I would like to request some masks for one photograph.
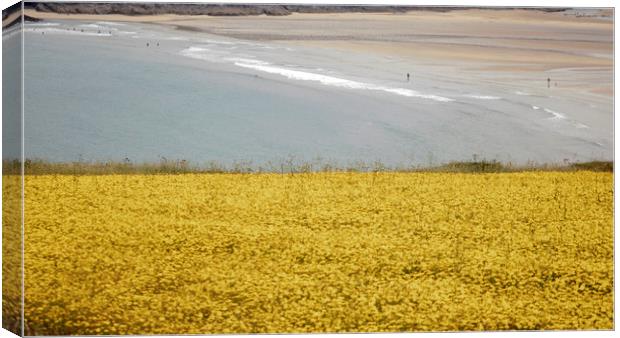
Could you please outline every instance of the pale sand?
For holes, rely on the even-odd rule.
[[[274,41],[290,44],[385,55],[412,61],[419,65],[457,67],[459,71],[470,72],[477,77],[481,71],[486,79],[496,74],[498,81],[506,77],[505,73],[531,73],[531,77],[547,77],[540,72],[562,69],[587,69],[592,68],[608,70],[609,75],[581,77],[572,73],[561,74],[560,78],[571,79],[565,86],[600,95],[612,95],[613,43],[613,22],[609,17],[614,14],[606,9],[599,13],[608,18],[586,16],[578,17],[571,13],[547,13],[539,11],[511,10],[460,10],[444,13],[416,11],[403,14],[376,13],[295,14],[288,16],[247,16],[227,17],[164,15],[140,16],[110,15],[63,15],[26,10],[24,14],[43,19],[68,19],[92,21],[119,21],[153,23],[174,26],[178,28],[243,39]]]
[[[2,27],[6,27],[7,25],[11,23],[15,20],[20,16],[21,16],[21,12],[17,11],[10,14],[3,20],[2,21]]]
[[[99,15],[77,14],[60,14],[44,12],[39,12],[28,8],[24,10],[24,14],[35,18],[53,20],[69,20],[92,21],[130,22],[160,22],[183,19],[183,16],[173,15],[157,15],[139,16],[117,15]]]

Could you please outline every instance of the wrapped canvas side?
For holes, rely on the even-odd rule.
[[[23,91],[22,78],[23,20],[22,1],[2,10],[2,145],[2,257],[2,327],[20,336],[24,336],[23,323],[23,237],[22,232],[23,210],[22,141],[22,111]]]

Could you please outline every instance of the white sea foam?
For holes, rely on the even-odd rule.
[[[403,96],[423,98],[441,102],[449,102],[455,100],[448,98],[431,94],[424,94],[414,90],[403,88],[395,88],[366,83],[315,73],[288,69],[272,65],[264,61],[234,58],[230,58],[236,66],[252,69],[272,74],[280,75],[292,80],[309,81],[318,82],[325,85],[350,89],[357,89],[381,91]]]
[[[189,39],[185,37],[173,36],[175,37],[170,37],[166,38],[166,40],[181,41],[188,41]]]
[[[238,62],[247,64],[260,65],[270,65],[270,63],[264,61],[253,59],[244,58],[240,57],[235,57],[233,58],[228,58],[227,60],[234,62]]]
[[[179,52],[181,56],[217,63],[233,63],[228,59],[231,55],[230,51],[222,50],[221,48],[204,46],[193,46],[183,50]],[[238,54],[241,56],[254,57],[251,55]]]
[[[26,27],[33,26],[37,27],[41,27],[58,26],[59,24],[60,23],[43,22],[29,22],[25,24]]]
[[[580,129],[587,129],[591,128],[587,125],[583,123],[579,122],[575,120],[569,119],[563,114],[547,108],[543,108],[543,110],[547,113],[551,114],[553,116],[548,118],[550,120],[563,120],[573,125],[575,128]],[[540,109],[540,107],[534,106],[531,107],[536,110]]]
[[[220,45],[228,45],[241,44],[245,44],[250,45],[250,43],[242,42],[235,42],[218,40],[206,39],[201,39],[200,42],[202,43]]]
[[[260,49],[273,50],[280,49],[284,49],[288,51],[292,50],[291,48],[272,45],[261,43],[256,43],[245,41],[231,41],[221,40],[205,39],[201,39],[200,42],[209,45],[223,46],[227,46],[231,49],[234,49],[243,46]]]
[[[515,91],[515,94],[523,96],[530,96],[531,94],[524,92],[519,91]]]
[[[440,102],[450,102],[455,100],[437,95],[421,93],[415,90],[405,88],[391,87],[351,80],[329,75],[321,74],[319,69],[315,69],[310,71],[304,70],[290,69],[292,66],[287,67],[277,66],[265,61],[254,59],[237,54],[237,57],[226,57],[222,58],[223,51],[217,49],[213,50],[207,46],[191,46],[179,52],[182,56],[214,62],[230,62],[240,67],[282,76],[292,80],[317,82],[324,85],[343,88],[352,89],[380,91],[402,96],[428,99]],[[210,41],[208,43],[222,44],[221,41],[206,40],[202,42]]]
[[[544,108],[544,111],[548,113],[553,115],[554,116],[549,119],[566,119],[566,116],[560,113],[547,108]]]
[[[206,60],[210,60],[211,58],[203,52],[208,52],[209,50],[208,48],[192,46],[188,48],[181,51],[180,52],[181,55],[192,58]]]
[[[116,26],[124,26],[127,24],[116,22],[110,22],[104,21],[100,21],[95,23],[101,25]]]
[[[502,97],[483,95],[467,94],[461,96],[471,98],[477,99],[484,100],[498,100]]]
[[[116,27],[109,27],[112,26],[123,26],[123,24],[119,24],[104,22],[98,22],[95,24],[86,24],[78,25],[79,29],[95,29],[99,32],[99,31],[103,32],[104,31],[108,33],[108,34],[115,33],[113,34],[126,35],[137,34],[137,32],[129,31],[121,31]]]
[[[51,28],[36,29],[30,28],[24,28],[24,32],[44,33],[59,34],[80,35],[89,36],[112,36],[108,32],[104,32],[98,33],[100,32],[85,31],[83,32],[76,30],[75,31],[67,29]]]
[[[99,29],[105,29],[105,27],[101,25],[95,24],[81,24],[83,25],[78,25],[78,27],[90,28]]]
[[[588,129],[589,127],[589,126],[579,122],[575,121],[574,120],[575,127],[579,129]]]
[[[209,49],[202,47],[192,46],[188,48],[181,51],[181,53],[190,54],[192,54],[198,52],[208,51]]]

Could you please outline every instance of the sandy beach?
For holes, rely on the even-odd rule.
[[[169,149],[176,158],[274,160],[274,154],[324,156],[342,160],[385,160],[391,163],[411,162],[421,164],[469,159],[473,156],[519,163],[554,163],[613,158],[613,14],[608,10],[576,10],[557,12],[526,10],[457,10],[446,12],[415,11],[406,13],[296,13],[285,16],[88,15],[47,13],[26,9],[24,14],[44,20],[27,28],[26,48],[43,50],[74,48],[92,56],[92,61],[83,57],[65,63],[93,69],[93,77],[102,76],[94,71],[104,62],[117,62],[119,56],[95,62],[112,48],[134,62],[131,69],[152,68],[143,62],[183,67],[181,72],[167,75],[166,82],[179,81],[173,89],[184,95],[195,108],[188,121],[205,106],[232,109],[231,113],[246,112],[243,120],[224,122],[214,109],[212,118],[186,127],[183,136],[174,135],[182,145],[191,133],[195,142],[209,145],[198,154],[185,152],[188,147]],[[116,149],[133,139],[128,133],[111,137],[94,124],[92,132],[121,143],[105,152],[105,159],[114,158]],[[162,138],[147,133],[142,136],[143,148],[134,150],[138,156],[162,151],[151,144]],[[232,100],[221,102],[221,97],[235,94],[238,87],[249,100],[257,99],[253,106]],[[204,87],[221,89],[223,94],[209,99],[188,94]],[[161,78],[138,72],[135,77],[153,83],[153,91],[161,91]],[[49,68],[35,62],[29,73],[48,72]],[[141,109],[145,112],[164,108],[145,102]],[[40,154],[54,153],[46,147],[54,142],[41,142]],[[157,119],[152,130],[171,124]],[[72,150],[72,155],[93,152],[87,148]],[[197,76],[192,88],[184,78]],[[43,96],[32,100],[44,108]],[[51,86],[36,76],[42,88]],[[103,80],[100,91],[110,92]],[[74,79],[86,75],[76,69]],[[212,134],[204,135],[204,126],[212,129]],[[76,86],[73,80],[60,90]],[[214,119],[223,125],[214,128]],[[157,42],[157,50],[147,48]],[[121,75],[109,78],[114,83]],[[231,93],[222,89],[229,84]],[[48,39],[60,39],[54,45]]]
[[[475,74],[500,78],[511,72],[531,72],[533,77],[543,71],[572,68],[602,68],[611,70],[613,63],[613,23],[610,10],[600,10],[586,14],[578,12],[547,12],[527,10],[487,10],[472,9],[452,11],[446,13],[415,11],[404,14],[374,13],[294,14],[287,16],[241,16],[229,17],[162,15],[129,16],[123,15],[95,15],[43,13],[32,10],[24,11],[28,15],[43,19],[99,20],[151,23],[173,26],[177,28],[248,40],[275,41],[304,46],[323,47],[355,52],[376,53],[415,61],[425,65],[451,66],[456,64],[460,70],[468,70]],[[611,76],[588,80],[575,78],[563,83],[564,87],[578,88],[594,93],[612,95]]]

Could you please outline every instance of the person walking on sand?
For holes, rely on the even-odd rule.
[[[407,82],[411,81],[410,80],[410,73],[407,73],[406,77],[407,75]]]
[[[551,79],[548,77],[547,81],[548,83],[548,88],[550,88],[550,83]]]

